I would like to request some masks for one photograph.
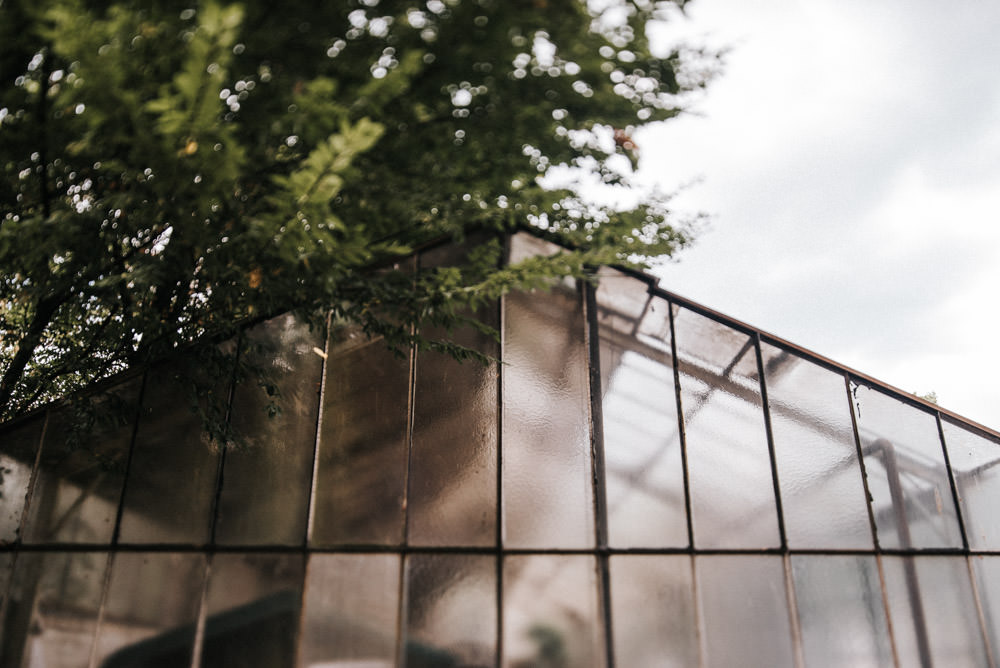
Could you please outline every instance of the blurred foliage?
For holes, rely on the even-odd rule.
[[[329,314],[402,344],[434,345],[461,357],[466,350],[411,336],[422,321],[453,326],[464,314],[505,292],[564,275],[582,276],[596,263],[635,263],[672,253],[690,238],[690,223],[671,214],[667,198],[632,183],[639,151],[631,137],[640,125],[671,118],[714,73],[719,56],[686,45],[654,55],[646,38],[647,22],[677,17],[685,3],[647,0],[293,0],[223,5],[208,1],[3,0],[0,11],[0,417],[10,417],[125,369],[163,358],[179,347],[231,337],[246,321],[291,308],[322,323]],[[466,266],[419,273],[392,271],[395,261],[432,239],[496,233],[531,225],[574,249],[502,269],[500,243],[484,243]],[[586,196],[592,182],[617,190],[626,207],[601,204]],[[568,185],[557,189],[543,185],[554,169]]]

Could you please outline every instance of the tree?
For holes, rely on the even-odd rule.
[[[550,276],[583,276],[596,263],[638,263],[672,253],[690,240],[690,223],[670,214],[665,196],[640,191],[631,180],[637,156],[632,134],[638,126],[678,115],[685,95],[706,85],[718,55],[682,46],[658,57],[651,53],[644,26],[683,10],[684,1],[620,0],[367,0],[218,3],[214,2],[41,0],[0,5],[0,153],[4,178],[0,179],[0,417],[10,417],[134,365],[146,364],[186,345],[230,337],[243,322],[289,308],[318,319],[327,312],[399,344],[436,346],[458,356],[471,354],[445,341],[426,341],[414,333],[423,322],[452,327],[478,306],[513,288],[538,285]],[[464,266],[412,275],[385,269],[428,239],[508,230],[524,224],[545,230],[574,250],[501,269],[499,243],[483,243]],[[595,181],[631,194],[638,204],[622,208],[593,202],[578,185]],[[546,189],[542,177],[558,167],[568,186]]]

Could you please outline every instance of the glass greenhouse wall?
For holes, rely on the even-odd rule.
[[[502,341],[463,331],[459,341],[503,361],[500,365],[461,364],[431,351],[399,356],[350,328],[334,328],[326,342],[286,315],[246,333],[279,384],[284,410],[269,419],[264,396],[252,382],[233,387],[220,371],[218,391],[230,395],[229,418],[247,445],[218,452],[206,444],[200,421],[167,367],[153,368],[103,389],[99,400],[134,407],[129,420],[101,426],[83,443],[67,437],[67,407],[55,405],[0,430],[0,666],[297,666],[317,668],[493,666],[524,668],[711,666],[994,666],[1000,649],[1000,437],[789,344],[656,288],[644,276],[602,268],[598,285],[561,283],[550,291],[511,295],[482,317],[500,327]],[[521,233],[509,239],[511,261],[557,248]],[[442,246],[412,260],[425,267],[455,261],[455,248]]]

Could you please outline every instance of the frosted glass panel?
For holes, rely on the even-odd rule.
[[[408,504],[409,514],[409,543],[423,545],[493,545],[496,541],[496,510],[498,413],[497,396],[497,368],[495,363],[485,366],[477,361],[458,362],[446,354],[421,350],[417,356],[414,401],[414,417]],[[499,354],[498,344],[492,337],[462,327],[449,336],[444,331],[428,330],[427,337],[446,337],[455,342],[496,358]],[[480,316],[495,327],[497,318],[495,306]]]
[[[319,666],[355,666],[367,668],[390,668],[396,664],[400,569],[400,556],[391,554],[332,554],[328,555],[313,555],[310,559],[307,578],[298,666],[303,668]]]
[[[574,290],[558,287],[549,292],[510,294],[505,299],[503,389],[503,495],[505,544],[509,547],[582,548],[594,545],[592,473],[589,415],[588,355],[584,339],[585,326],[580,295]]]
[[[44,441],[29,514],[25,524],[25,543],[77,543],[110,544],[115,527],[138,405],[141,378],[137,378],[95,400],[92,407],[94,422],[91,433],[82,432],[69,421],[86,417],[75,418],[66,410],[55,411],[51,414]]]
[[[792,555],[791,561],[805,662],[807,666],[857,668],[893,665],[893,657],[877,564],[873,555]]]
[[[191,660],[198,611],[204,585],[205,557],[199,554],[146,553],[116,553],[114,557],[104,613],[99,631],[97,648],[98,664],[108,667],[157,666],[186,666]]]
[[[623,555],[610,557],[610,566],[615,664],[635,668],[684,668],[698,665],[699,654],[695,604],[692,583],[692,560],[688,555]]]
[[[174,381],[168,367],[162,366],[149,371],[137,433],[128,470],[123,502],[124,506],[119,543],[166,543],[203,544],[209,542],[212,504],[215,498],[219,453],[203,432],[203,421],[192,405],[192,390]],[[231,370],[221,368],[204,371],[219,379],[212,392],[227,395]]]
[[[963,517],[969,547],[974,550],[1000,550],[1000,498],[1000,443],[942,420],[942,427]]]
[[[890,613],[901,666],[934,665],[958,668],[987,665],[984,642],[973,596],[967,563],[964,557],[933,556],[903,557],[887,557],[882,557]]]
[[[782,499],[786,534],[789,547],[805,549],[869,549],[873,547],[872,532],[858,460],[846,384],[843,376],[832,372],[780,348],[762,343],[762,356],[766,379],[773,439]]]
[[[88,664],[97,623],[98,610],[102,597],[107,553],[22,553],[18,557],[11,593],[11,599],[0,636],[4,639],[0,651],[0,665],[54,668],[85,668]]]
[[[202,660],[202,666],[237,666],[241,668],[267,668],[290,665],[293,661],[297,626],[301,605],[304,560],[300,554],[215,554],[210,567]]]
[[[248,378],[236,386],[231,417],[234,429],[245,441],[226,452],[216,528],[215,541],[222,544],[302,544],[305,540],[309,493],[312,473],[322,360],[313,350],[322,347],[321,337],[289,314],[259,325],[248,332],[248,355],[252,364],[260,364],[265,374],[261,381],[273,386],[279,396],[276,403],[281,412],[271,419],[267,408],[271,398],[254,378]]]
[[[493,556],[441,554],[415,554],[407,557],[406,566],[407,608],[405,651],[407,668],[434,668],[450,666],[494,666],[496,653],[496,560]]]
[[[988,635],[990,646],[995,656],[1000,647],[1000,556],[973,556],[968,559],[972,566],[976,585],[983,614],[986,631]]]
[[[409,362],[393,354],[381,339],[371,340],[354,328],[335,328],[332,333],[327,368],[318,467],[314,497],[315,513],[311,533],[311,543],[321,545],[354,544],[401,544],[403,539],[407,452],[407,419],[409,384]]]
[[[780,546],[775,497],[764,420],[754,344],[749,336],[686,309],[678,309],[675,320],[690,487],[694,541],[698,548],[762,548]]]
[[[506,557],[504,562],[503,649],[503,665],[507,668],[550,665],[562,668],[598,668],[605,665],[605,655],[602,618],[598,597],[595,559],[591,556],[533,555]]]
[[[32,471],[38,450],[44,419],[43,415],[19,424],[13,428],[8,427],[0,433],[0,543],[10,543],[19,538],[21,522]]]
[[[645,283],[620,273],[604,270],[597,293],[608,519],[610,544],[615,547],[675,547],[688,545],[683,475],[670,340],[668,304],[665,300],[651,296]]]
[[[701,641],[704,666],[727,668],[734,666],[768,668],[794,665],[786,592],[783,560],[781,556],[719,555],[695,557],[699,606],[702,634]]]
[[[879,545],[884,548],[961,547],[961,538],[952,494],[936,420],[933,416],[868,387],[852,384],[866,470],[876,523]]]

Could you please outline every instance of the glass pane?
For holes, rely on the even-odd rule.
[[[202,666],[236,666],[243,668],[286,666],[293,664],[297,624],[301,607],[303,572],[303,556],[289,554],[215,554],[210,569],[202,662]]]
[[[503,589],[503,667],[520,668],[524,666],[558,666],[562,668],[600,667],[605,665],[604,636],[594,557],[574,555],[532,555],[528,556],[507,556],[504,562]]]
[[[689,543],[669,325],[668,303],[664,300],[650,296],[645,282],[605,269],[597,293],[609,541],[615,547],[684,547]]]
[[[589,374],[582,305],[577,291],[555,286],[550,292],[510,294],[504,298],[503,401],[503,503],[505,544],[510,547],[582,548],[594,545],[591,443],[589,431]]]
[[[929,556],[901,557],[883,556],[883,563],[890,614],[901,666],[933,665],[953,667],[987,665],[985,647],[969,577],[967,562],[964,557]]]
[[[248,378],[235,389],[231,419],[234,429],[245,442],[226,451],[215,538],[219,544],[302,544],[305,539],[314,452],[322,358],[313,349],[322,349],[321,337],[290,315],[284,315],[257,326],[248,332],[250,363],[260,365],[263,375],[259,380]],[[277,393],[278,414],[270,416],[268,407],[272,399],[268,391]]]
[[[684,668],[698,665],[699,654],[695,607],[692,583],[692,558],[685,555],[623,555],[610,557],[610,566],[615,664],[635,668]]]
[[[76,412],[61,410],[52,413],[46,431],[31,505],[25,527],[25,543],[77,543],[110,544],[115,526],[138,404],[141,378],[135,378],[122,387],[113,390]],[[82,431],[78,421],[94,423],[91,431]]]
[[[804,656],[806,665],[852,668],[887,666],[894,663],[877,564],[873,555],[792,555],[791,561]]]
[[[762,343],[761,349],[767,385],[768,401],[788,545],[793,548],[810,549],[870,549],[873,545],[872,532],[858,460],[846,384],[843,377],[805,360],[786,350]]]
[[[1000,513],[995,512],[1000,504],[1000,443],[942,420],[942,427],[964,521],[969,547],[974,550],[1000,550]]]
[[[733,666],[769,668],[794,665],[787,601],[783,560],[782,556],[712,555],[695,557],[700,618],[702,654],[705,666],[729,667]]]
[[[762,548],[780,546],[773,481],[764,422],[754,343],[749,336],[686,309],[679,309],[674,318],[689,473],[693,528],[695,545],[702,548]]]
[[[31,476],[39,446],[44,418],[40,416],[21,422],[13,428],[9,427],[0,432],[0,543],[12,543],[20,537],[21,522]]]
[[[407,668],[438,668],[452,666],[493,666],[496,660],[496,560],[493,556],[442,554],[415,554],[407,557],[406,565],[407,607],[405,654]]]
[[[879,545],[883,548],[961,547],[961,538],[936,420],[933,416],[868,387],[852,383],[864,459],[876,523]]]
[[[392,554],[329,554],[310,557],[304,607],[302,637],[298,664],[301,668],[324,666],[356,666],[366,668],[390,668],[396,664],[399,597],[400,556]]]
[[[143,404],[125,488],[119,543],[205,544],[209,541],[211,512],[216,490],[218,453],[203,430],[203,421],[193,403],[193,391],[189,381],[182,381],[164,365],[148,372]],[[203,370],[205,376],[219,380],[204,397],[199,396],[199,408],[208,402],[225,401],[231,371],[220,358],[216,365]],[[192,358],[188,363],[197,364]]]
[[[0,665],[54,668],[83,668],[88,665],[103,589],[107,553],[38,553],[22,552],[18,557],[11,595],[3,630],[3,646],[0,652]]]
[[[191,660],[199,605],[202,597],[205,569],[205,557],[199,554],[143,553],[128,553],[118,552],[114,557],[108,593],[98,637],[98,664],[104,668],[187,666]]]
[[[431,351],[419,351],[416,361],[413,428],[408,501],[408,540],[413,545],[493,545],[496,541],[497,440],[498,436],[497,369],[495,363],[486,366],[476,361],[458,362],[446,355]],[[468,327],[460,327],[451,332],[430,328],[423,332],[426,337],[447,339],[495,358],[499,356],[499,346],[494,338]],[[463,261],[464,247],[449,246],[423,254],[421,268],[453,265]],[[494,303],[481,310],[476,316],[487,325],[497,327],[498,305]]]
[[[320,545],[355,544],[400,544],[403,540],[404,505],[407,458],[407,416],[409,385],[409,362],[393,354],[381,339],[371,340],[354,328],[335,328],[332,333],[326,376],[311,542]]]
[[[995,657],[1000,648],[1000,556],[974,556],[969,558],[974,572],[975,581],[990,646]]]

